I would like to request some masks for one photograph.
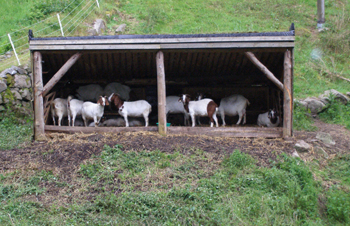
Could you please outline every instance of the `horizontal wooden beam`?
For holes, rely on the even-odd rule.
[[[93,45],[106,44],[153,44],[176,43],[187,43],[210,42],[265,42],[269,41],[269,42],[273,41],[280,42],[295,42],[295,36],[251,36],[249,37],[219,37],[185,38],[166,38],[132,39],[117,39],[119,38],[111,39],[96,39],[64,40],[31,40],[30,45],[80,45],[89,44]]]
[[[281,127],[274,128],[258,127],[257,126],[251,127],[244,126],[226,127],[213,128],[209,127],[191,127],[175,126],[167,127],[167,134],[178,134],[201,135],[206,135],[216,137],[254,137],[277,138],[282,137],[283,133],[283,128]],[[144,127],[79,127],[57,126],[45,125],[45,132],[51,132],[74,133],[106,133],[129,132],[133,132],[146,131],[153,132],[157,133],[158,127],[154,126]]]
[[[183,49],[196,49],[207,48],[211,49],[224,48],[294,48],[294,42],[246,42],[242,43],[238,42],[224,42],[220,43],[190,43],[168,44],[113,44],[103,44],[95,45],[91,44],[73,45],[58,45],[60,44],[52,45],[37,45],[33,44],[28,48],[33,51],[36,50],[85,50],[83,51],[90,50],[148,50]]]
[[[42,96],[45,96],[53,87],[53,86],[57,84],[57,83],[65,74],[75,63],[81,56],[83,54],[79,53],[77,53],[70,57],[70,58],[59,70],[49,81],[44,87],[43,89]]]
[[[272,72],[267,69],[255,56],[252,52],[246,52],[245,54],[251,62],[255,65],[265,74],[267,78],[273,82],[280,90],[284,91],[284,87],[282,83],[274,76]]]

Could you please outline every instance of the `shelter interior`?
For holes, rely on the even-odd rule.
[[[247,126],[255,126],[258,115],[271,109],[275,108],[283,119],[283,92],[276,87],[259,68],[254,65],[245,55],[245,51],[252,51],[260,62],[275,75],[277,79],[283,83],[283,65],[285,48],[255,49],[221,49],[188,49],[162,50],[164,54],[164,63],[166,86],[166,95],[179,95],[185,93],[195,97],[198,92],[204,93],[207,97],[211,98],[219,105],[221,98],[234,94],[241,94],[249,100],[250,104],[247,108]],[[118,82],[131,87],[131,100],[145,99],[152,105],[152,112],[150,116],[150,125],[156,125],[157,119],[157,85],[156,50],[105,50],[93,51],[81,51],[82,57],[75,63],[52,90],[57,92],[56,97],[66,97],[70,94],[75,94],[74,90],[79,86],[91,84],[99,84],[103,87],[112,82]],[[68,59],[78,51],[69,51],[59,52],[53,51],[41,51],[43,59],[43,83],[46,84]],[[168,116],[168,121],[174,125],[183,125],[183,116],[174,114]],[[226,117],[227,125],[234,125],[238,121],[238,116]],[[105,118],[114,117],[116,112],[106,107]],[[208,119],[203,117],[201,121],[204,126],[209,124]],[[70,82],[71,89],[63,89],[68,82]],[[48,124],[52,124],[52,121],[48,120]],[[222,124],[219,116],[219,124]]]

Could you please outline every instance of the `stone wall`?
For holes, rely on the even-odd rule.
[[[19,67],[15,66],[11,66],[13,67],[6,69],[0,73],[0,111],[4,111],[8,107],[14,107],[19,108],[23,107],[27,109],[32,109],[33,92],[32,89],[32,73],[28,66],[23,66]]]

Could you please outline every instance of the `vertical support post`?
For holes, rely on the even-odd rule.
[[[284,71],[283,75],[284,83],[284,96],[283,117],[283,136],[284,138],[293,136],[292,135],[293,115],[293,100],[292,79],[292,54],[290,50],[286,50],[284,58]]]
[[[59,14],[57,12],[57,16],[60,27],[61,33],[64,38],[63,26],[62,28],[62,26]]]
[[[324,0],[317,0],[317,28],[321,29],[322,28],[324,23],[325,23],[325,5]]]
[[[99,9],[99,4],[98,0],[96,0],[96,2]]]
[[[164,55],[162,51],[158,51],[156,55],[157,78],[157,82],[158,100],[158,130],[161,135],[166,135],[167,131],[166,123],[166,97],[165,80],[164,59]]]
[[[11,37],[9,33],[8,36],[8,37],[10,41],[12,48],[15,54],[15,56],[18,62],[18,65],[21,65],[17,54],[13,43]]]
[[[44,113],[43,100],[43,96],[41,95],[43,90],[42,71],[42,56],[40,52],[36,51],[34,54],[34,88],[34,134],[35,140],[39,140],[44,138],[45,131],[44,130]]]

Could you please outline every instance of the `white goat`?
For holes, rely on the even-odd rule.
[[[104,92],[103,88],[100,85],[96,84],[91,84],[84,86],[80,86],[76,91],[76,95],[78,98],[79,99],[85,101],[90,101],[94,102],[98,100],[100,96],[102,96]]]
[[[184,126],[189,125],[189,115],[185,110],[184,106],[181,102],[177,101],[179,100],[179,97],[177,96],[167,96],[166,99],[166,115],[168,118],[168,114],[175,114],[180,113],[184,114]]]
[[[122,84],[121,83],[113,82],[114,83],[109,83],[104,89],[104,95],[109,96],[113,93],[118,93],[123,100],[128,101],[130,98],[130,91],[131,91],[130,87]]]
[[[279,116],[277,116],[277,112],[273,109],[274,110],[269,110],[268,112],[261,114],[259,114],[257,121],[258,126],[275,127],[279,126],[280,120]]]
[[[70,125],[74,127],[75,126],[75,122],[76,116],[81,115],[82,113],[82,108],[84,101],[79,100],[77,99],[73,99],[73,97],[72,96],[68,96],[67,101],[68,119],[68,126],[70,126]],[[72,124],[71,121],[71,116],[72,118]]]
[[[67,99],[57,98],[55,98],[51,105],[51,115],[52,113],[53,124],[56,125],[55,117],[58,117],[58,125],[61,126],[61,122],[63,117],[66,117],[68,113],[67,110]]]
[[[104,97],[100,96],[99,101],[98,99],[97,103],[88,102],[84,102],[82,108],[82,117],[84,121],[85,127],[87,127],[87,120],[89,119],[93,119],[95,124],[95,127],[97,127],[104,113],[104,106],[108,106],[109,104],[107,97]]]
[[[122,100],[120,96],[116,94],[112,93],[109,98],[108,97],[109,102],[114,103],[114,105],[118,108],[118,112],[124,119],[126,123],[126,127],[129,127],[128,116],[135,117],[139,117],[143,116],[145,121],[145,127],[147,127],[149,122],[149,118],[148,117],[152,109],[151,105],[146,101],[145,100],[131,101],[126,101]]]
[[[237,123],[237,125],[241,123],[243,117],[243,124],[247,123],[246,122],[246,107],[251,104],[250,103],[245,97],[241,95],[236,94],[221,99],[219,108],[218,113],[219,113],[221,117],[223,122],[223,126],[227,125],[226,124],[225,119],[225,115],[232,116],[234,116],[239,115],[239,119]]]
[[[216,114],[218,110],[218,107],[216,103],[211,99],[207,98],[200,100],[196,101],[192,101],[190,100],[190,96],[186,94],[182,94],[179,100],[178,101],[183,103],[185,109],[189,114],[191,117],[192,123],[192,127],[195,127],[195,116],[208,116],[210,120],[210,126],[213,127],[213,123],[215,120],[216,127],[218,127],[218,122]]]

